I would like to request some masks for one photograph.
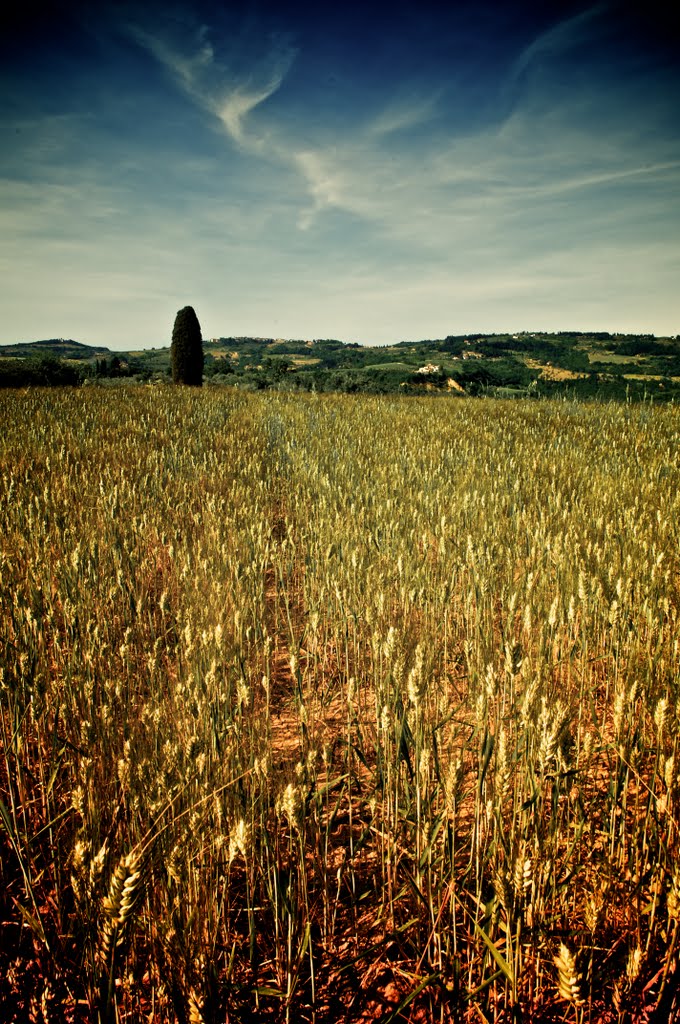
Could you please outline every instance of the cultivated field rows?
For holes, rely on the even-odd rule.
[[[0,394],[0,627],[2,754],[0,781],[0,1017],[9,1020],[192,1021],[301,1020],[669,1020],[678,983],[680,887],[678,718],[680,714],[680,415],[676,407],[268,394],[153,387],[103,391],[85,388]]]

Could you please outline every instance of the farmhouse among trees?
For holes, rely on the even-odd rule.
[[[200,387],[202,383],[204,359],[202,338],[200,325],[193,307],[187,306],[177,312],[173,329],[171,347],[171,358],[172,378],[174,383],[186,384]]]

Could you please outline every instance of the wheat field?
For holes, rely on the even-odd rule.
[[[680,885],[678,719],[680,715],[680,413],[675,406],[267,394],[160,387],[0,392],[0,746],[0,1019],[19,1022],[472,1021],[669,1021],[677,1010]]]

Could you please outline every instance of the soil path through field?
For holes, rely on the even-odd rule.
[[[269,725],[273,767],[285,775],[292,775],[297,765],[304,761],[310,752],[325,753],[324,764],[317,763],[315,773],[319,784],[327,780],[330,773],[340,772],[351,734],[363,727],[370,717],[374,720],[375,708],[366,704],[366,694],[355,694],[348,709],[346,689],[340,677],[337,653],[317,647],[318,640],[309,628],[308,613],[304,598],[304,563],[298,552],[293,555],[291,571],[290,550],[288,554],[288,570],[281,549],[284,543],[291,543],[285,496],[279,495],[274,507],[272,526],[274,548],[265,572],[265,609],[267,630],[272,642],[270,661]],[[355,763],[355,771],[363,776],[368,766]]]

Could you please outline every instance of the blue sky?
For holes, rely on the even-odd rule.
[[[61,337],[122,349],[168,345],[176,309],[193,304],[205,336],[330,337],[372,345],[469,332],[581,329],[677,334],[680,323],[680,36],[662,5],[518,3],[394,3],[387,6],[266,3],[213,5],[115,3],[92,6],[52,3],[13,13],[0,41],[1,342]]]

